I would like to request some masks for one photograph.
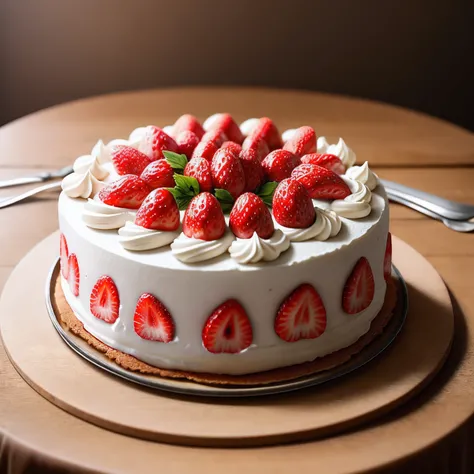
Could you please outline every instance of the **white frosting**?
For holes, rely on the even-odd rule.
[[[353,150],[348,147],[342,138],[339,138],[338,144],[333,144],[328,146],[325,153],[334,155],[339,157],[344,165],[348,168],[352,167],[356,161],[356,155]]]
[[[162,129],[168,136],[173,137],[174,131],[174,126],[170,125],[166,125],[168,126],[163,127],[163,129]]]
[[[303,229],[289,228],[277,225],[288,238],[291,242],[301,242],[309,240],[313,240],[324,241],[337,235],[341,229],[341,221],[338,215],[334,212],[330,210],[322,209],[315,207],[316,215],[316,219],[312,226]]]
[[[131,132],[131,133],[128,140],[129,143],[137,143],[141,141],[145,135],[146,131],[146,127],[139,127],[135,129]]]
[[[230,256],[241,264],[248,264],[257,263],[261,261],[275,261],[280,255],[280,254],[288,249],[290,245],[290,241],[282,231],[277,228],[269,239],[264,239],[258,236],[258,235],[255,231],[250,239],[243,239],[237,238],[232,244],[229,249]]]
[[[297,129],[288,129],[282,133],[282,140],[284,143],[291,139],[294,135]]]
[[[325,137],[323,136],[317,138],[317,153],[324,154],[328,153],[327,152],[328,147],[330,146]]]
[[[133,251],[144,251],[159,248],[169,244],[179,235],[179,231],[168,231],[170,232],[149,229],[139,226],[129,220],[124,226],[118,230],[119,238],[119,242],[125,249]]]
[[[111,157],[110,150],[108,146],[106,146],[102,140],[98,140],[98,141],[94,146],[91,152],[91,155],[97,158],[98,162],[101,164],[109,163],[111,161]]]
[[[233,234],[228,229],[225,234],[220,239],[213,241],[207,241],[199,239],[187,237],[183,232],[179,236],[171,245],[172,254],[179,260],[185,263],[195,263],[210,260],[225,253],[234,240]]]
[[[103,180],[108,177],[109,173],[105,167],[100,163],[98,156],[90,155],[84,155],[77,158],[74,163],[73,168],[74,173],[81,174],[85,174],[89,171],[97,180]]]
[[[345,176],[349,178],[360,182],[368,187],[371,192],[376,188],[377,184],[377,176],[370,170],[367,160],[363,165],[359,166],[353,166],[346,171]]]
[[[82,198],[86,199],[90,197],[94,197],[104,186],[105,184],[97,179],[90,171],[83,173],[71,173],[62,180],[61,187],[64,192],[71,198]]]
[[[345,176],[341,177],[349,187],[352,193],[344,199],[338,200],[334,200],[329,207],[340,216],[352,219],[359,219],[368,216],[371,212],[371,204],[372,194],[369,188],[361,182],[350,179]]]
[[[117,229],[123,227],[126,222],[135,220],[136,213],[129,209],[110,206],[99,200],[88,199],[87,203],[83,206],[82,219],[87,226],[96,229],[104,230]]]
[[[217,121],[222,114],[221,113],[217,113],[208,117],[204,122],[202,126],[205,131],[210,131],[215,122]]]

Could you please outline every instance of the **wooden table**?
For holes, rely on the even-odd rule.
[[[48,109],[23,118],[0,129],[0,179],[55,169],[71,163],[77,155],[88,153],[99,136],[105,140],[127,136],[133,128],[150,123],[165,125],[171,123],[182,113],[192,112],[202,119],[216,111],[228,111],[239,121],[249,117],[267,115],[273,118],[281,130],[305,124],[313,125],[318,134],[333,140],[342,136],[356,152],[359,162],[367,159],[380,176],[450,198],[474,204],[474,135],[451,124],[410,111],[378,103],[329,95],[303,92],[244,88],[190,88],[145,91],[104,96],[75,102]],[[474,293],[472,289],[472,275],[474,271],[474,240],[472,235],[456,233],[439,223],[401,206],[391,205],[391,231],[421,253],[437,268],[452,292],[456,315],[457,332],[453,352],[438,379],[417,398],[385,419],[352,433],[308,444],[269,448],[254,451],[254,456],[272,454],[268,472],[313,471],[315,465],[324,466],[324,472],[366,472],[378,469],[388,472],[403,465],[406,472],[457,472],[473,472],[473,460],[469,450],[469,434],[474,434],[474,385],[471,378],[474,367]],[[135,472],[134,456],[101,459],[99,464],[89,466],[85,452],[99,453],[101,440],[114,440],[122,437],[88,424],[56,408],[31,389],[12,368],[0,344],[0,469],[5,466],[40,465],[59,468],[68,460],[75,464],[78,471],[87,467],[107,471]],[[52,194],[0,211],[0,289],[15,265],[30,248],[57,228],[56,207],[57,194]],[[127,446],[138,455],[144,450],[167,453],[173,460],[164,465],[169,472],[190,472],[189,463],[205,463],[205,456],[212,454],[212,463],[222,463],[228,473],[249,471],[249,464],[225,465],[225,450],[203,450],[154,444],[129,438]],[[18,440],[16,433],[26,415],[37,419],[38,431]],[[340,453],[351,453],[346,471],[341,468]],[[0,192],[0,197],[20,191],[12,188]],[[58,444],[58,433],[62,433],[62,442]],[[21,318],[21,300],[17,315]]]

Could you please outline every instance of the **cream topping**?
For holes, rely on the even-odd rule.
[[[89,199],[84,206],[82,214],[82,219],[87,226],[95,229],[104,230],[117,229],[123,227],[127,221],[135,221],[135,212],[129,209],[110,206],[98,200]]]
[[[322,137],[318,137],[317,142],[317,152],[321,154],[326,154],[327,152],[328,147],[330,146],[328,142],[324,136],[320,136]]]
[[[250,135],[251,133],[259,122],[259,118],[249,118],[240,124],[240,129],[243,135],[246,136]]]
[[[133,251],[144,251],[159,248],[169,244],[179,235],[179,231],[162,231],[144,228],[130,221],[126,221],[125,226],[118,230],[119,238],[119,242],[125,249]]]
[[[334,200],[331,204],[330,208],[340,216],[352,219],[357,219],[365,217],[370,214],[371,210],[370,201],[371,203],[372,194],[369,188],[364,184],[362,182],[353,180],[343,176],[344,180],[349,187],[352,193],[344,199]]]
[[[356,155],[353,150],[348,147],[342,138],[339,138],[338,144],[329,145],[326,149],[325,153],[334,155],[338,156],[346,167],[346,168],[350,168],[355,164],[356,160]]]
[[[288,249],[290,245],[290,241],[286,235],[280,230],[276,229],[273,234],[269,239],[264,239],[258,236],[258,235],[255,231],[250,239],[243,239],[237,238],[232,244],[229,249],[230,256],[241,264],[245,264],[256,263],[262,260],[265,261],[272,261],[277,259],[280,255],[280,254]]]
[[[67,196],[73,198],[82,198],[86,199],[94,196],[103,188],[105,184],[97,179],[90,171],[83,173],[71,173],[62,180],[61,187]]]
[[[174,133],[174,126],[170,125],[166,125],[168,126],[163,127],[163,129],[162,129],[168,136],[173,137]]]
[[[97,159],[100,164],[104,164],[110,162],[111,160],[111,156],[109,147],[105,145],[103,141],[99,140],[94,146],[91,152],[91,155],[97,158]]]
[[[73,165],[73,169],[74,173],[81,174],[85,174],[89,171],[97,180],[103,180],[108,177],[109,173],[101,164],[98,157],[93,155],[83,155],[76,159]]]
[[[363,165],[359,166],[353,166],[346,171],[345,176],[353,180],[359,181],[368,187],[370,191],[373,191],[377,185],[377,176],[370,170],[367,160]]]
[[[172,254],[179,260],[185,263],[194,263],[209,260],[225,253],[232,243],[234,239],[233,235],[228,229],[222,238],[214,241],[208,241],[187,237],[183,232],[177,237],[171,245]]]
[[[291,139],[294,135],[297,129],[286,129],[282,134],[282,140],[284,143]]]
[[[141,141],[145,135],[146,131],[146,127],[139,127],[135,129],[131,132],[131,133],[128,140],[129,143],[133,143],[137,142],[137,143]]]
[[[220,113],[215,113],[207,118],[203,123],[202,127],[206,132],[210,130],[212,130],[211,129],[213,125],[216,121],[222,114]]]

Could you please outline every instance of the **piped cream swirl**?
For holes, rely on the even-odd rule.
[[[93,155],[84,155],[77,158],[74,163],[73,168],[74,173],[81,174],[85,174],[89,171],[97,180],[104,180],[110,174],[101,164],[98,157]]]
[[[104,183],[98,180],[89,170],[84,173],[71,173],[62,180],[61,187],[67,196],[73,198],[82,198],[86,199],[94,196],[104,187]]]
[[[339,138],[338,143],[327,146],[325,153],[335,155],[339,157],[344,165],[348,168],[352,167],[356,161],[356,155],[353,150],[348,147],[342,138]]]
[[[172,254],[179,260],[185,263],[195,263],[212,259],[226,252],[234,240],[233,234],[228,229],[222,238],[217,240],[209,241],[187,237],[183,232],[177,237],[171,245]]]
[[[368,165],[367,160],[363,165],[359,166],[353,166],[346,171],[345,176],[353,180],[358,181],[364,184],[368,187],[371,192],[376,188],[377,184],[377,178],[375,174],[371,171]]]
[[[129,209],[110,206],[98,200],[88,199],[87,203],[84,206],[82,216],[83,221],[87,226],[95,229],[104,230],[117,229],[123,227],[126,222],[133,221],[135,220],[135,212],[133,212]]]
[[[179,231],[162,231],[149,229],[139,226],[129,220],[124,226],[118,230],[119,238],[119,242],[125,249],[133,251],[144,251],[159,248],[169,244],[179,235]]]
[[[247,264],[256,263],[262,260],[265,261],[272,261],[277,259],[280,255],[280,254],[288,249],[290,245],[290,241],[286,235],[280,230],[276,229],[273,234],[269,239],[263,239],[255,232],[250,239],[243,239],[237,238],[232,244],[229,249],[230,256],[241,264]]]
[[[321,154],[326,154],[327,152],[328,147],[330,146],[327,140],[324,136],[320,136],[322,137],[318,137],[317,142],[317,152]]]
[[[351,219],[357,219],[365,217],[369,215],[371,211],[371,205],[370,205],[372,194],[369,188],[361,182],[353,180],[344,176],[342,177],[351,190],[353,192],[344,199],[336,200],[331,203],[331,209],[339,215],[339,216]]]

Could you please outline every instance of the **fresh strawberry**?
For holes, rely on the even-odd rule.
[[[175,333],[175,327],[172,316],[162,302],[152,295],[148,293],[144,293],[140,297],[137,303],[133,320],[135,333],[140,337],[147,340],[168,343],[174,339]]]
[[[319,337],[324,333],[327,324],[326,311],[322,300],[320,296],[313,286],[309,284],[302,284],[293,291],[284,301],[279,308],[274,325],[275,331],[280,338],[288,342],[295,342],[302,339],[313,339]]]
[[[144,180],[134,175],[126,175],[104,187],[99,193],[98,197],[102,202],[111,206],[132,209],[138,209],[151,190],[150,189]]]
[[[244,239],[248,239],[252,237],[255,232],[262,239],[267,239],[271,237],[274,231],[273,221],[269,210],[260,197],[250,192],[247,192],[239,197],[234,204],[230,216],[229,224],[232,231],[238,238]]]
[[[264,139],[259,136],[251,135],[245,139],[242,145],[242,150],[246,152],[253,152],[258,160],[262,162],[265,157],[269,154],[270,150],[267,143]]]
[[[128,175],[126,174],[140,175],[149,163],[149,158],[145,154],[130,146],[122,145],[114,145],[111,150],[111,159],[115,169],[119,175]]]
[[[304,155],[301,159],[301,164],[310,164],[317,165],[332,171],[337,174],[340,175],[344,174],[346,169],[340,158],[335,155],[329,154],[312,153]]]
[[[284,147],[282,141],[279,131],[271,119],[265,117],[258,120],[259,121],[255,126],[249,136],[262,138],[268,145],[270,151]]]
[[[188,176],[193,177],[198,181],[201,192],[207,192],[211,191],[213,187],[212,184],[211,165],[209,161],[204,158],[200,157],[195,157],[190,160],[186,166],[184,170],[184,176]]]
[[[384,277],[387,282],[391,277],[392,254],[392,241],[391,234],[389,231],[387,238],[386,249],[384,259]]]
[[[307,126],[304,126],[297,129],[292,137],[284,144],[283,149],[290,151],[299,157],[303,156],[310,153],[316,153],[316,145],[317,139],[315,131],[311,127]]]
[[[343,199],[351,194],[351,190],[341,177],[332,171],[317,165],[307,164],[302,164],[295,168],[292,173],[291,176],[303,185],[308,192],[311,198],[316,199],[328,199],[332,200],[337,199]]]
[[[287,150],[279,149],[273,151],[264,158],[262,164],[267,180],[280,182],[284,179],[289,178],[293,169],[299,165],[300,161],[298,157]]]
[[[242,146],[239,144],[235,142],[231,141],[225,141],[220,148],[223,149],[228,149],[233,152],[238,157],[242,150]]]
[[[118,319],[120,303],[117,287],[111,277],[104,275],[97,280],[92,290],[90,298],[90,310],[93,315],[107,323],[112,324]]]
[[[227,190],[235,200],[245,190],[245,175],[240,160],[229,149],[220,149],[215,154],[211,163],[211,172],[214,187]]]
[[[197,135],[199,141],[205,133],[203,128],[199,122],[194,116],[189,114],[185,114],[178,118],[173,127],[173,134],[176,138],[181,132],[185,131],[189,131]]]
[[[135,224],[142,227],[149,229],[165,231],[174,231],[178,229],[180,221],[180,216],[177,204],[173,196],[169,190],[162,188],[158,188],[150,193],[139,208],[136,215]]]
[[[215,143],[218,147],[222,146],[224,142],[229,141],[228,137],[225,134],[222,130],[210,130],[204,134],[201,140],[202,141],[210,141]]]
[[[201,140],[193,151],[192,158],[197,157],[201,157],[211,161],[214,155],[219,148],[227,139],[223,133],[219,131],[211,131],[206,133],[205,133]]]
[[[220,205],[216,197],[208,192],[204,192],[199,194],[193,198],[185,212],[182,226],[183,232],[187,237],[209,241],[218,240],[224,235],[226,227],[224,216]]]
[[[191,157],[194,150],[198,144],[200,140],[196,134],[190,131],[185,130],[179,133],[176,137],[176,142],[178,146],[179,153],[186,155],[189,159]]]
[[[70,289],[74,296],[79,296],[80,271],[79,270],[78,261],[76,255],[72,253],[68,258],[68,269],[69,267],[68,281]]]
[[[244,141],[244,137],[239,127],[230,114],[226,113],[220,113],[212,116],[208,118],[204,124],[204,128],[208,131],[218,130],[224,133],[228,138],[230,140],[240,144]]]
[[[261,163],[260,159],[258,158],[256,150],[252,149],[243,150],[240,154],[240,162],[244,171],[245,185],[244,191],[255,191],[264,181],[264,170]]]
[[[146,127],[145,132],[138,149],[143,153],[148,156],[150,163],[164,157],[162,152],[165,150],[174,152],[178,152],[178,146],[174,140],[161,129],[155,126],[151,125]]]
[[[69,271],[68,258],[69,254],[67,242],[65,236],[61,232],[60,239],[60,264],[61,272],[63,276],[66,280],[68,279]]]
[[[364,310],[370,306],[374,296],[374,280],[372,271],[369,262],[365,257],[361,257],[357,262],[345,284],[342,299],[342,306],[345,312],[349,314],[356,314]]]
[[[173,177],[174,171],[170,164],[164,159],[158,160],[148,164],[148,165],[140,176],[141,179],[148,185],[150,189],[155,189],[165,187],[174,187],[175,183]]]
[[[239,353],[245,350],[251,345],[253,338],[253,333],[251,324],[249,318],[241,304],[234,299],[230,299],[225,302],[215,309],[206,322],[202,334],[202,339],[204,347],[211,353]]]
[[[275,220],[282,226],[290,228],[308,228],[314,223],[316,216],[315,210],[311,198],[302,184],[292,178],[288,178],[280,182],[275,191],[273,198],[273,203],[272,207]]]

